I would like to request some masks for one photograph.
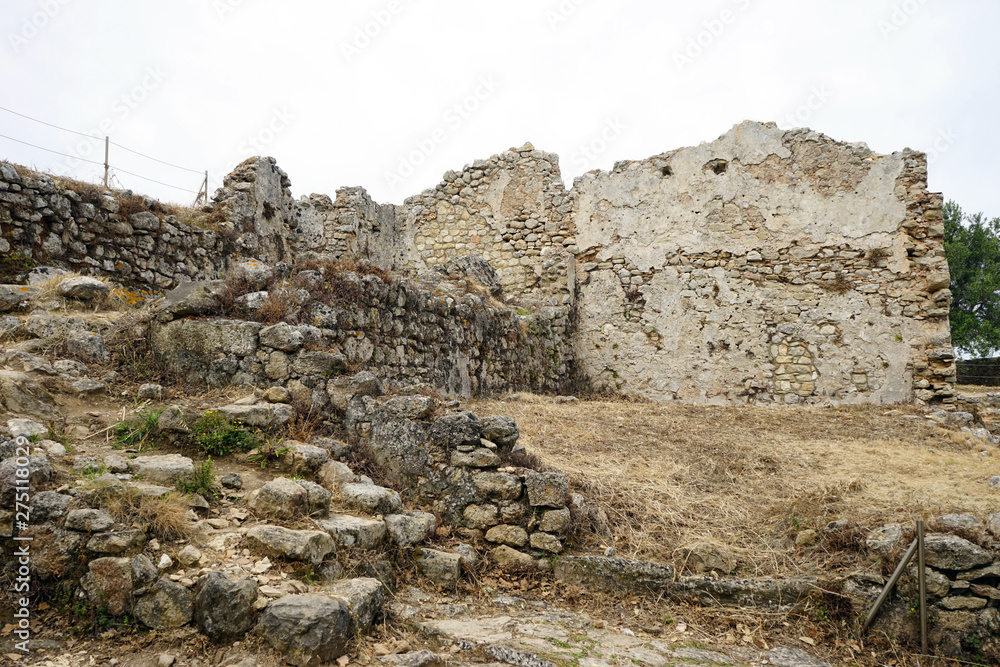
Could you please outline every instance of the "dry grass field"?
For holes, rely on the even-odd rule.
[[[833,569],[871,566],[875,559],[862,546],[869,530],[889,521],[912,526],[915,519],[970,512],[981,519],[998,510],[1000,491],[989,488],[988,478],[1000,472],[997,448],[961,431],[957,425],[944,428],[924,418],[922,411],[906,406],[812,407],[698,407],[615,401],[588,401],[559,405],[549,398],[523,394],[504,400],[479,401],[471,408],[479,414],[505,414],[517,420],[523,444],[548,466],[567,472],[575,488],[602,506],[609,516],[619,556],[683,564],[680,548],[693,541],[708,540],[726,545],[739,559],[736,575],[751,576],[815,574]],[[835,539],[822,532],[829,521],[848,519],[853,527]],[[815,542],[796,547],[796,536],[804,530],[817,530]]]

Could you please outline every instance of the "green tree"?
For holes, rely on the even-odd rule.
[[[952,341],[955,347],[981,357],[988,356],[992,350],[1000,348],[1000,218],[986,219],[982,213],[966,215],[955,202],[949,201],[944,207],[944,237],[946,257],[950,268],[952,296],[950,318]]]

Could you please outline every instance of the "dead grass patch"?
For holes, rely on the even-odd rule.
[[[955,437],[952,432],[906,416],[917,411],[907,407],[700,407],[600,401],[561,405],[545,399],[516,402],[480,401],[472,408],[481,414],[504,414],[515,418],[522,433],[520,442],[545,465],[568,473],[574,486],[608,512],[620,556],[663,561],[680,561],[679,547],[698,540],[711,540],[728,545],[741,561],[736,573],[751,576],[816,574],[823,571],[837,549],[851,544],[854,554],[836,553],[838,566],[867,558],[857,539],[884,522],[908,523],[948,513],[969,512],[982,518],[994,510],[995,500],[987,491],[981,443]],[[819,530],[836,519],[850,519],[852,533],[810,548],[795,548],[794,536],[803,529]]]
[[[129,525],[137,521],[146,525],[156,538],[163,540],[173,540],[184,539],[189,536],[189,525],[187,521],[188,504],[180,494],[170,493],[160,497],[142,495],[136,488],[126,488],[123,493],[111,496],[107,501],[106,510],[119,522]]]

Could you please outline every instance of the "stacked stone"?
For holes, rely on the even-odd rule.
[[[562,305],[570,302],[567,268],[570,254],[577,249],[571,214],[572,206],[560,175],[557,155],[536,150],[527,144],[484,160],[478,160],[460,172],[449,171],[436,188],[406,200],[408,224],[412,226],[414,247],[419,260],[429,267],[442,264],[458,255],[479,254],[493,265],[501,275],[505,292],[520,296],[534,296],[554,305]]]
[[[480,419],[470,412],[447,413],[436,417],[438,407],[434,399],[421,396],[400,396],[381,401],[373,397],[357,396],[350,401],[345,422],[350,432],[362,440],[405,499],[422,506],[429,506],[444,523],[465,528],[468,535],[485,539],[491,543],[514,549],[528,548],[549,554],[562,552],[570,525],[568,483],[564,474],[503,465],[501,455],[516,448],[519,432],[513,420],[502,416]]]
[[[374,369],[382,379],[400,384],[427,383],[443,393],[461,396],[524,389],[559,392],[568,389],[573,350],[568,341],[569,314],[566,309],[549,308],[536,315],[520,316],[508,308],[490,305],[486,298],[467,294],[459,300],[438,297],[402,279],[386,283],[377,277],[346,273],[344,279],[356,283],[360,300],[335,307],[314,300],[303,303],[298,319],[311,324],[266,326],[248,321],[202,318],[165,319],[154,326],[154,346],[175,370],[195,381],[216,385],[235,383],[266,384],[286,386],[296,398],[319,409],[329,404],[328,394],[335,392],[333,379],[351,365]]]
[[[1000,633],[1000,561],[995,553],[957,535],[944,533],[928,533],[925,537],[926,561],[925,574],[932,632],[932,641],[937,644],[957,635],[962,638],[973,632],[979,632],[986,636]],[[888,524],[872,531],[867,540],[869,548],[881,553],[887,553],[902,541],[902,528],[896,524]],[[984,523],[972,515],[947,515],[938,518],[936,523],[970,531],[981,531],[984,527]],[[918,592],[915,559],[899,584],[899,594],[904,601],[915,602]],[[994,537],[1000,534],[1000,514],[991,514],[984,528]]]
[[[50,176],[21,174],[15,166],[0,161],[0,253],[21,253],[39,262],[62,263],[85,275],[107,275],[166,288],[188,280],[213,278],[224,272],[231,249],[229,243],[216,232],[184,224],[176,216],[164,214],[157,202],[146,200],[149,210],[128,215],[121,214],[119,200],[113,191],[91,188],[100,194],[95,198],[62,186]]]

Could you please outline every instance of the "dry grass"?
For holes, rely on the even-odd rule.
[[[990,459],[979,455],[987,447],[976,440],[918,419],[905,419],[917,411],[907,407],[864,406],[844,408],[796,407],[701,407],[591,401],[566,406],[532,396],[525,402],[480,401],[473,409],[482,414],[506,414],[516,419],[522,434],[520,441],[546,465],[565,471],[576,486],[608,512],[620,556],[681,563],[680,547],[696,540],[711,540],[728,545],[739,557],[737,573],[751,576],[812,574],[865,560],[863,545],[856,543],[868,530],[888,521],[912,524],[912,520],[965,511],[983,518],[995,510],[996,500],[985,481],[998,470],[995,447]],[[823,538],[822,527],[836,518],[853,521],[852,539]],[[793,541],[797,531],[816,528],[821,536],[816,547],[796,548]]]
[[[63,310],[70,311],[88,311],[93,312],[122,310],[128,305],[123,296],[121,290],[113,289],[104,297],[98,300],[86,301],[61,297],[58,292],[58,286],[65,280],[76,277],[80,277],[80,274],[71,272],[64,275],[53,277],[40,284],[31,299],[32,306],[38,307],[42,304],[55,300],[59,301]],[[105,277],[98,276],[90,277],[111,286],[111,282]]]
[[[183,539],[189,536],[189,524],[187,520],[188,504],[180,494],[171,493],[160,497],[142,495],[136,488],[127,488],[124,493],[114,495],[109,498],[106,508],[116,521],[128,525],[137,522],[147,525],[153,535],[162,540],[172,540]]]

